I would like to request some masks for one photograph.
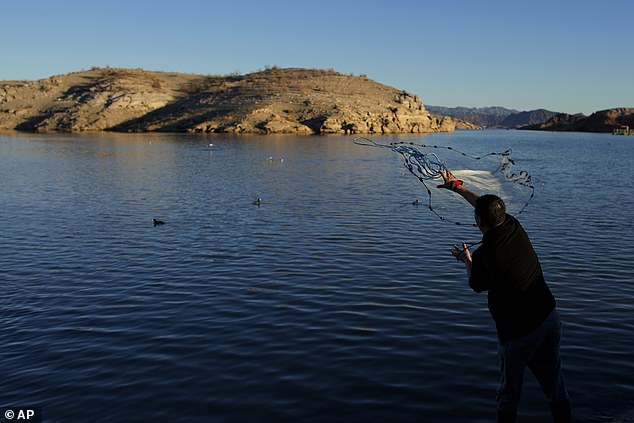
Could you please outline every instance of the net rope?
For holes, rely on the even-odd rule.
[[[535,190],[531,180],[531,176],[525,171],[514,172],[513,168],[516,163],[510,157],[513,150],[509,149],[502,152],[491,152],[481,156],[477,156],[466,153],[449,146],[427,145],[410,141],[392,142],[388,144],[380,143],[366,137],[358,137],[353,140],[356,145],[387,149],[401,155],[404,167],[422,183],[428,195],[428,207],[440,220],[458,225],[465,225],[466,223],[446,218],[433,207],[432,192],[428,185],[433,180],[442,180],[441,172],[448,170],[444,162],[434,153],[424,153],[420,149],[437,149],[450,151],[470,159],[479,161],[485,158],[498,155],[500,159],[498,168],[491,172],[495,174],[499,172],[503,178],[513,184],[518,184],[528,189],[530,193],[527,199],[515,214],[521,214],[527,207],[534,196]],[[475,223],[470,223],[471,226],[476,226]]]

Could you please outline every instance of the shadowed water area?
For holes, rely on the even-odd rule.
[[[6,135],[0,136],[0,339],[0,406],[41,406],[47,422],[92,421],[272,421],[493,422],[498,373],[496,331],[486,308],[486,296],[473,293],[467,285],[464,268],[448,253],[454,242],[480,239],[476,228],[443,223],[424,206],[412,206],[414,199],[427,200],[421,184],[403,168],[397,153],[354,145],[348,137],[199,137],[183,135]],[[452,146],[477,155],[512,148],[514,159],[532,174],[537,193],[520,219],[532,239],[563,319],[562,357],[576,418],[583,422],[611,421],[634,409],[634,255],[632,249],[634,206],[630,180],[634,179],[634,143],[629,138],[600,134],[481,131],[411,137],[383,137],[380,141],[408,140]],[[527,373],[519,422],[548,422],[548,406],[533,376]],[[154,227],[153,217],[167,222]]]

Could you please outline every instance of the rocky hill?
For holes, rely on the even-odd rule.
[[[508,116],[501,122],[501,126],[507,128],[517,128],[528,125],[538,124],[546,121],[559,113],[543,109],[536,109],[538,110],[525,111],[512,114]]]
[[[539,124],[526,126],[521,129],[557,131],[603,132],[611,132],[615,129],[619,129],[625,126],[634,127],[634,108],[615,108],[606,110],[598,111],[588,116],[581,114],[572,115],[566,114],[559,114],[544,122]]]
[[[539,130],[562,131],[574,131],[578,130],[576,127],[577,123],[587,118],[584,114],[575,114],[573,115],[565,113],[560,113],[541,123],[525,126],[521,129]]]
[[[112,131],[141,132],[148,131],[226,133],[358,134],[417,133],[452,131],[457,127],[475,127],[448,117],[432,115],[426,110],[419,97],[373,81],[363,76],[346,75],[331,71],[291,68],[283,69],[273,68],[245,75],[209,76],[110,68],[96,68],[34,81],[0,81],[0,130],[49,131]]]

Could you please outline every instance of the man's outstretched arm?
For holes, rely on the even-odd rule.
[[[448,189],[457,193],[463,197],[470,204],[475,207],[477,199],[480,197],[478,194],[465,187],[462,183],[463,182],[456,179],[449,169],[444,170],[446,171],[441,171],[440,174],[442,176],[444,183],[438,186],[438,188],[443,188]]]

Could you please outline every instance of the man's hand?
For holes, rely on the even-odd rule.
[[[462,181],[454,177],[454,176],[450,170],[445,168],[446,169],[439,172],[443,179],[444,183],[436,187],[439,188],[444,188],[453,191],[457,193],[461,196],[470,204],[474,207],[476,206],[476,202],[479,197],[479,195],[464,186]]]
[[[447,189],[452,190],[454,189],[454,185],[453,181],[457,181],[457,180],[449,169],[445,169],[444,171],[440,171],[440,174],[443,179],[443,184],[437,186],[437,188],[443,188]]]
[[[472,261],[471,255],[466,243],[462,242],[462,247],[461,249],[458,245],[454,245],[453,249],[451,251],[452,255],[459,261],[461,261],[469,266],[471,265]]]

